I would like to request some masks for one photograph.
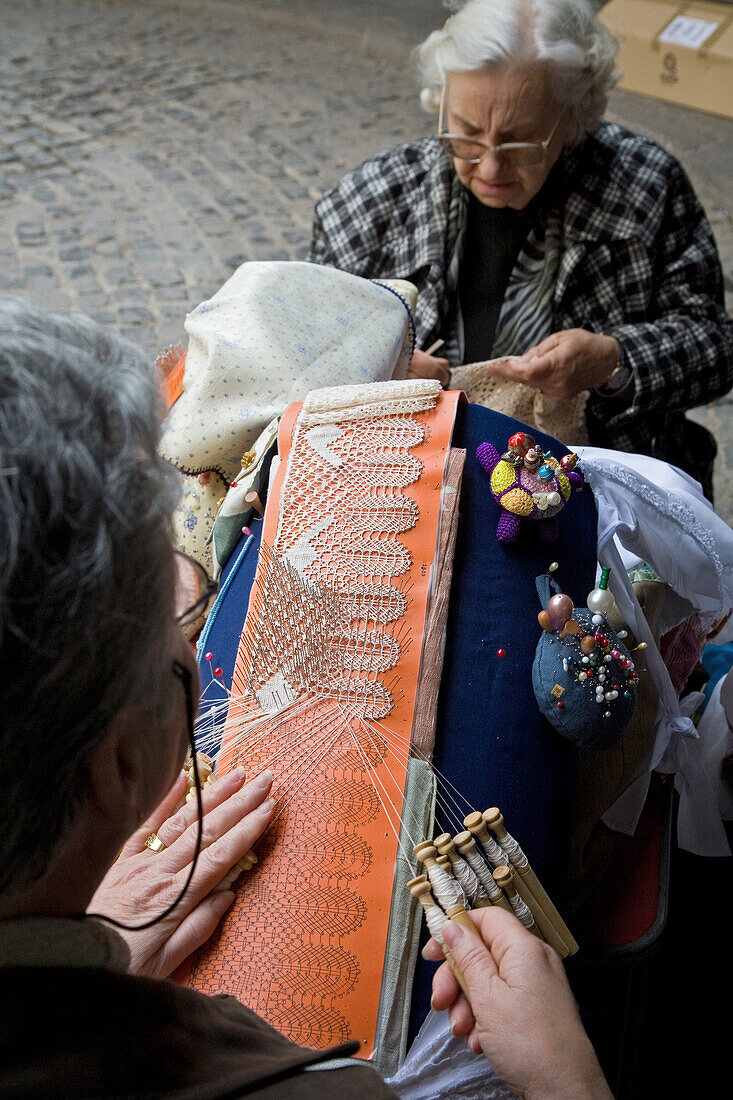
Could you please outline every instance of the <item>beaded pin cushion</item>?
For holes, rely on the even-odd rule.
[[[548,573],[537,578],[537,590],[544,608],[537,616],[543,631],[538,644],[532,671],[533,685],[538,704],[543,714],[560,733],[580,748],[605,749],[618,742],[632,718],[636,701],[636,687],[639,678],[631,655],[623,642],[626,631],[615,632],[606,617],[615,603],[607,586],[610,570],[604,567],[599,587],[588,594],[588,608],[576,608]]]
[[[535,444],[534,438],[527,433],[519,432],[510,437],[507,450],[502,456],[493,444],[484,441],[477,449],[477,458],[483,468],[490,476],[490,492],[502,509],[496,533],[499,542],[513,543],[520,533],[521,519],[539,521],[539,533],[542,540],[552,541],[557,538],[557,514],[561,511],[574,489],[581,489],[584,483],[580,472],[575,470],[577,455],[567,453],[559,462],[549,451],[543,453]]]

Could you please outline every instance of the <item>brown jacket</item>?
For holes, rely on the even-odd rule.
[[[285,1098],[297,1100],[338,1094],[339,1100],[378,1100],[395,1096],[376,1072],[364,1062],[309,1073],[307,1069],[325,1061],[353,1054],[358,1042],[323,1052],[296,1046],[231,997],[209,997],[166,981],[136,977],[121,969],[101,965],[91,949],[89,965],[13,965],[0,953],[0,1096],[17,1098],[38,1097],[149,1097],[197,1100],[230,1097]]]

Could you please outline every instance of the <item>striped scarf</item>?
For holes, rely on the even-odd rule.
[[[512,271],[499,315],[491,358],[520,356],[554,332],[553,297],[560,259],[561,237],[561,220],[558,212],[552,209],[530,233]],[[587,441],[585,412],[588,396],[587,390],[568,400],[553,398],[530,386],[497,378],[488,373],[483,362],[455,367],[452,372],[452,388],[462,388],[469,401],[494,409],[548,434],[576,443]],[[452,362],[463,360],[461,324],[453,327],[446,354]],[[450,276],[457,279],[457,265],[463,229],[461,225],[450,265]]]
[[[500,313],[491,358],[513,355],[522,355],[553,332],[553,296],[560,259],[561,221],[558,211],[550,211],[544,225],[532,229],[519,255],[509,281]]]
[[[497,325],[491,358],[521,355],[553,333],[553,295],[560,259],[562,226],[559,212],[553,208],[531,231],[519,255],[509,280]],[[466,223],[467,201],[455,202],[455,195],[449,210],[449,228],[448,239],[454,239],[448,270],[447,286],[454,297],[458,282],[458,271]],[[456,325],[447,340],[444,353],[452,362],[463,362],[462,325]]]

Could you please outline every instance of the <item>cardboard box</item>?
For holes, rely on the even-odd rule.
[[[621,44],[619,66],[625,72],[619,87],[657,98],[733,118],[733,7],[727,3],[705,2],[682,3],[678,0],[611,0],[600,12],[602,21],[618,37]]]

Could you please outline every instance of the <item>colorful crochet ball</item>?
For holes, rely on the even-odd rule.
[[[605,749],[617,743],[631,720],[635,709],[638,677],[631,655],[606,619],[587,608],[573,609],[572,631],[544,629],[537,647],[532,673],[534,691],[541,712],[560,734],[582,749]]]
[[[477,449],[477,458],[483,468],[490,476],[490,488],[492,495],[502,509],[497,529],[497,540],[506,543],[514,542],[519,535],[522,519],[538,521],[540,537],[550,542],[558,537],[556,517],[570,497],[573,488],[580,489],[583,485],[582,475],[573,468],[577,460],[574,455],[567,455],[560,461],[536,448],[532,437],[518,432],[522,437],[520,449],[517,435],[510,438],[508,451],[502,457],[492,443],[484,442]]]

